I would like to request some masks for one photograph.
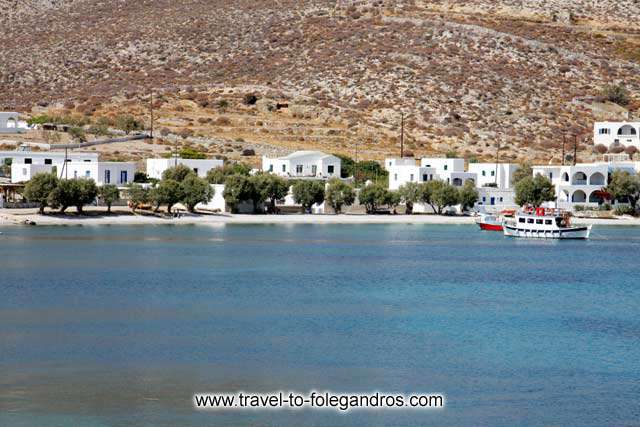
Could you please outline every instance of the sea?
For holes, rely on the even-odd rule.
[[[94,427],[173,426],[632,426],[640,426],[640,228],[596,226],[589,241],[512,240],[496,232],[483,232],[470,225],[257,225],[0,227],[0,426]],[[439,409],[259,409],[197,410],[192,403],[195,393],[269,393],[279,391],[306,393],[314,390],[339,394],[444,394],[445,406]]]

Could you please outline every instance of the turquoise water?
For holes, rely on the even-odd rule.
[[[367,426],[468,425],[493,426],[536,425],[638,425],[640,421],[640,229],[597,227],[591,241],[516,241],[469,226],[365,225],[359,226],[301,225],[294,226],[76,227],[4,228],[0,237],[0,426]],[[349,412],[282,411],[205,413],[193,411],[190,397],[196,392],[297,390],[303,393],[313,389],[346,392],[439,392],[447,395],[447,408],[438,412]]]

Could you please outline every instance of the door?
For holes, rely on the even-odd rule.
[[[120,176],[120,182],[123,183],[127,183],[128,181],[128,176],[127,171],[121,171]]]
[[[490,205],[493,205],[491,206],[495,205],[495,197],[491,197],[490,200]]]

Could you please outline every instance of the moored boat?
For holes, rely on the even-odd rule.
[[[505,236],[523,238],[550,239],[588,239],[591,231],[592,225],[578,226],[572,225],[570,213],[555,209],[535,208],[526,208],[516,214],[513,221],[505,222],[503,231]]]
[[[488,231],[503,231],[503,222],[501,218],[495,215],[491,214],[481,214],[479,218],[476,221],[480,229]]]

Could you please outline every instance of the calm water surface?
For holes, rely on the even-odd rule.
[[[337,225],[299,226],[72,227],[5,228],[0,236],[0,426],[258,426],[577,425],[640,425],[640,229],[598,227],[591,242],[509,241],[497,233],[481,232],[470,226]],[[194,392],[274,391],[283,389],[304,392],[314,389],[342,392],[445,392],[448,408],[439,412],[334,412],[288,411],[204,413],[193,411],[190,398]]]

